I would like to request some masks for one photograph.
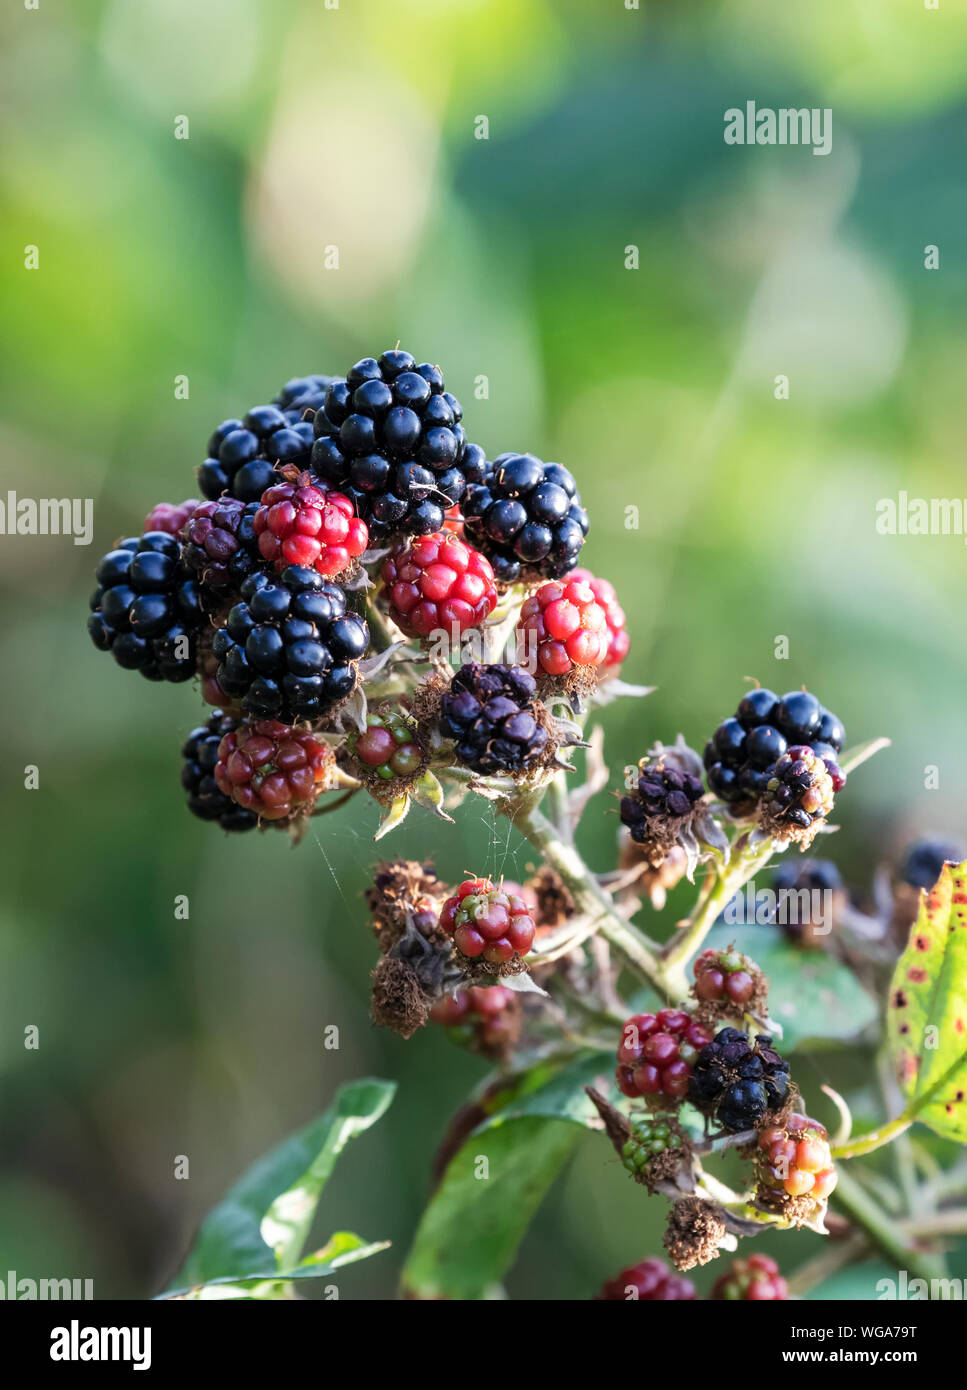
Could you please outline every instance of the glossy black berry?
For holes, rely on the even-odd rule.
[[[766,792],[775,766],[791,746],[807,746],[826,763],[836,792],[846,783],[837,761],[845,739],[845,732],[839,719],[807,691],[793,691],[779,697],[771,690],[756,687],[742,698],[734,716],[723,721],[705,746],[704,759],[709,789],[737,815],[746,815]]]
[[[257,502],[266,488],[278,481],[277,465],[291,463],[307,469],[313,438],[312,416],[323,404],[329,388],[335,379],[327,376],[296,377],[287,382],[273,402],[251,408],[242,419],[227,419],[214,431],[208,442],[208,456],[198,469],[199,486],[206,499],[217,500],[224,493],[245,503]]]
[[[467,540],[489,558],[499,581],[509,583],[517,581],[523,569],[545,579],[561,577],[576,565],[588,528],[588,518],[580,503],[573,476],[559,463],[546,464],[531,454],[503,454],[487,466],[485,476],[474,486],[470,487],[462,505]]]
[[[310,468],[322,482],[348,495],[368,524],[371,536],[378,539],[395,534],[429,534],[442,528],[447,509],[463,500],[470,482],[478,482],[485,474],[484,452],[465,440],[460,402],[446,390],[442,371],[431,363],[418,364],[410,353],[395,350],[356,363],[342,380],[333,381],[314,419]]]
[[[472,769],[485,774],[524,771],[538,763],[548,747],[548,732],[541,721],[535,679],[520,667],[494,664],[466,663],[454,674],[449,691],[442,698],[440,723],[443,734],[455,740],[458,760]]]
[[[252,811],[243,808],[219,789],[214,778],[219,745],[224,736],[238,728],[240,722],[216,709],[204,725],[192,730],[182,749],[181,783],[187,794],[187,804],[190,811],[202,820],[218,823],[222,829],[231,832],[241,832],[256,828],[259,817]]]
[[[101,560],[96,572],[98,586],[91,598],[88,631],[96,648],[110,652],[121,667],[140,671],[147,679],[179,683],[191,678],[196,672],[198,634],[205,622],[196,581],[182,560],[179,540],[164,532],[146,532],[141,538],[128,538]]]
[[[689,1082],[689,1099],[706,1115],[714,1117],[721,1128],[731,1132],[739,1132],[755,1127],[767,1112],[782,1105],[789,1091],[789,1066],[773,1048],[771,1035],[761,1034],[751,1038],[735,1028],[724,1028],[701,1050],[694,1064]]]
[[[246,713],[257,719],[276,719],[286,723],[322,718],[353,691],[358,681],[357,662],[370,645],[367,625],[359,615],[347,611],[345,592],[312,570],[292,565],[279,576],[256,573],[244,581],[241,588],[242,601],[230,610],[224,628],[216,631],[211,648],[218,663],[216,679],[227,695],[240,699]]]
[[[908,847],[902,859],[899,870],[901,880],[918,889],[932,889],[940,875],[945,863],[961,863],[965,856],[963,846],[947,841],[926,838],[915,842]]]

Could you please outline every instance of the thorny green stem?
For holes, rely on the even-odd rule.
[[[733,847],[729,864],[718,867],[710,874],[694,912],[667,944],[661,953],[663,976],[671,992],[681,997],[687,992],[688,984],[685,969],[688,962],[700,949],[709,931],[734,895],[767,863],[773,852],[773,842],[767,839],[752,849],[740,838]]]
[[[664,974],[658,961],[637,932],[615,910],[609,897],[599,885],[573,844],[567,843],[539,809],[536,799],[508,804],[507,813],[512,822],[549,864],[555,868],[569,888],[581,910],[596,922],[598,930],[620,953],[632,970],[664,996],[669,995]]]

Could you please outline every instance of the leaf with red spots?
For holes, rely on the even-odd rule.
[[[919,916],[911,928],[908,944],[896,967],[890,989],[888,1005],[888,1032],[898,1080],[908,1104],[907,1111],[945,1137],[967,1143],[967,861],[958,865],[946,865],[931,892],[922,894]]]

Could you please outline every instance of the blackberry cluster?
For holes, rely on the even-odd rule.
[[[628,827],[632,839],[641,844],[653,838],[656,824],[688,816],[705,792],[699,777],[663,765],[661,761],[651,764],[643,758],[635,791],[622,797],[620,804],[620,817],[623,824]]]
[[[763,824],[770,829],[778,829],[781,836],[787,831],[804,831],[827,816],[833,807],[834,781],[826,763],[807,745],[793,745],[778,760],[766,785],[762,800],[764,815]]]
[[[520,667],[510,665],[466,663],[453,676],[449,690],[441,699],[441,726],[444,733],[456,740],[456,755],[463,764],[482,774],[523,772],[537,764],[545,753],[549,737],[547,730],[539,720],[534,678]]]
[[[255,828],[259,819],[253,811],[243,808],[218,788],[214,774],[218,759],[219,745],[223,737],[237,729],[240,722],[216,709],[209,718],[207,723],[192,730],[182,748],[183,763],[181,777],[182,786],[188,794],[187,801],[189,811],[203,820],[218,823],[222,829],[231,832],[242,832]]]
[[[787,1096],[789,1085],[789,1066],[773,1048],[771,1035],[759,1034],[753,1040],[737,1029],[728,1027],[719,1031],[713,1040],[702,1049],[693,1067],[688,1090],[689,1099],[702,1113],[714,1117],[724,1130],[737,1133],[755,1127],[768,1110],[779,1107]]]
[[[240,699],[244,712],[258,719],[277,719],[287,724],[321,718],[352,692],[357,682],[357,663],[369,646],[368,626],[359,615],[347,611],[344,591],[312,570],[301,566],[290,566],[278,577],[256,572],[241,584],[241,601],[230,610],[225,627],[216,631],[212,644],[219,686],[228,696]]]
[[[757,1147],[757,1203],[764,1208],[808,1217],[812,1209],[827,1202],[838,1181],[825,1127],[799,1112],[788,1115],[784,1125],[760,1130]]]
[[[463,500],[469,486],[481,483],[487,474],[484,451],[466,441],[460,402],[447,390],[441,369],[428,363],[418,364],[410,353],[396,349],[355,363],[344,380],[335,380],[327,390],[324,407],[314,416],[311,470],[326,484],[348,495],[376,539],[400,533],[428,535],[443,528],[446,511]]]
[[[574,568],[590,525],[571,473],[559,463],[545,463],[531,454],[502,454],[494,461],[477,487],[471,487],[462,508],[466,534],[471,543],[490,559],[497,580],[506,583],[514,583],[524,571],[545,579],[558,579]]]
[[[696,1297],[695,1288],[691,1281],[671,1271],[663,1261],[656,1257],[652,1257],[622,1271],[604,1285],[598,1299],[608,1301],[694,1301]]]
[[[903,856],[899,869],[899,880],[917,889],[932,889],[940,876],[945,863],[960,863],[965,857],[963,845],[932,839],[921,839],[908,846]]]
[[[465,880],[454,895],[446,899],[440,913],[439,925],[453,940],[460,955],[472,960],[480,957],[494,965],[504,965],[517,956],[525,956],[533,944],[536,928],[529,906],[524,899],[495,886],[488,878]]]
[[[234,418],[223,421],[210,437],[207,448],[208,456],[198,469],[199,487],[206,498],[216,500],[225,492],[243,502],[257,502],[265,490],[278,479],[275,465],[290,463],[306,469],[314,435],[311,414],[322,407],[326,393],[335,378],[322,376],[308,376],[288,381],[273,403],[254,407],[241,420]]]
[[[744,1259],[736,1259],[729,1269],[715,1281],[710,1296],[714,1301],[782,1301],[788,1299],[788,1287],[775,1260],[764,1254],[755,1253]]]
[[[686,1011],[671,1008],[660,1010],[657,1014],[647,1013],[633,1015],[625,1022],[617,1052],[616,1083],[622,1094],[632,1099],[660,1095],[680,1099],[687,1093],[693,1066],[710,1041],[710,1033]]]
[[[815,696],[805,691],[791,691],[781,697],[764,687],[747,692],[734,715],[719,725],[704,749],[704,761],[710,789],[738,815],[745,814],[765,792],[776,763],[791,745],[808,745],[816,755],[827,763],[836,791],[846,782],[837,761],[845,741],[845,731],[839,719],[821,704]]]
[[[184,530],[183,560],[201,582],[203,602],[209,597],[217,601],[222,596],[237,594],[243,581],[251,574],[267,567],[260,556],[252,524],[259,507],[258,502],[245,503],[230,497],[223,497],[215,501],[208,501],[197,506]]]
[[[364,768],[380,779],[387,782],[400,778],[411,778],[417,775],[424,765],[424,753],[417,739],[415,724],[400,711],[390,710],[383,713],[368,711],[366,718],[367,727],[364,732],[351,732],[347,739],[347,745]]]
[[[88,630],[96,648],[110,652],[122,668],[139,670],[149,680],[181,683],[191,678],[196,671],[197,637],[204,621],[196,582],[181,561],[176,538],[162,531],[151,531],[138,538],[127,538],[101,559],[96,572],[97,588],[91,598]]]
[[[653,1160],[669,1150],[680,1147],[680,1140],[673,1131],[670,1121],[657,1115],[647,1115],[635,1120],[630,1134],[621,1147],[622,1164],[632,1176],[638,1178],[646,1173]]]
[[[809,947],[821,945],[834,929],[838,909],[849,901],[838,867],[830,860],[797,857],[797,860],[786,860],[776,868],[772,882],[776,900],[775,921],[789,940],[798,945]]]

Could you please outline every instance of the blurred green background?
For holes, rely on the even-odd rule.
[[[585,561],[619,587],[634,641],[625,676],[660,687],[649,699],[604,712],[612,771],[680,730],[697,745],[734,706],[749,674],[782,691],[806,682],[845,719],[851,742],[886,733],[894,746],[850,780],[831,853],[861,893],[879,863],[915,832],[963,828],[967,660],[963,537],[878,536],[873,521],[880,497],[967,495],[963,450],[967,197],[967,13],[951,0],[828,0],[782,8],[763,0],[625,5],[619,0],[344,0],[44,1],[37,11],[10,5],[2,18],[5,359],[1,382],[4,495],[95,497],[95,542],[2,537],[5,831],[0,934],[0,1266],[24,1276],[92,1276],[98,1296],[149,1296],[172,1274],[200,1216],[251,1159],[324,1107],[339,1081],[371,1073],[399,1078],[399,1099],[326,1190],[323,1223],[394,1241],[393,1250],[341,1276],[343,1297],[389,1297],[428,1189],[431,1155],[450,1115],[486,1069],[429,1028],[407,1044],[370,1028],[366,995],[374,951],[360,897],[374,857],[375,807],[355,803],[292,851],[281,835],[233,841],[187,815],[178,783],[180,742],[203,713],[193,688],[152,686],[95,652],[83,629],[95,560],[156,502],[190,497],[209,431],[304,372],[336,372],[395,343],[443,365],[472,437],[492,452],[527,448],[574,469],[593,521]],[[615,1270],[657,1249],[660,1217],[591,1135],[540,1214],[506,1286],[514,1298],[588,1297]],[[532,856],[475,805],[445,832],[418,813],[388,844],[394,852],[433,853],[445,876],[497,867],[518,876]],[[752,98],[761,106],[832,107],[833,151],[724,145],[723,112]],[[581,826],[589,858],[611,864],[616,821],[603,794]],[[869,1057],[844,1065],[820,1051],[800,1063],[806,1089],[831,1075],[862,1088]],[[818,1250],[815,1236],[770,1239],[786,1270]],[[174,920],[175,895],[190,895],[190,921]],[[177,1154],[190,1156],[190,1182],[172,1178]],[[340,1027],[341,1050],[323,1050],[324,1027]],[[24,765],[40,767],[39,790],[23,790]],[[24,1050],[26,1025],[40,1026],[40,1050]],[[925,246],[940,247],[940,270],[924,269]],[[789,400],[774,399],[776,375],[789,376]],[[926,766],[939,767],[939,790],[924,790]]]

